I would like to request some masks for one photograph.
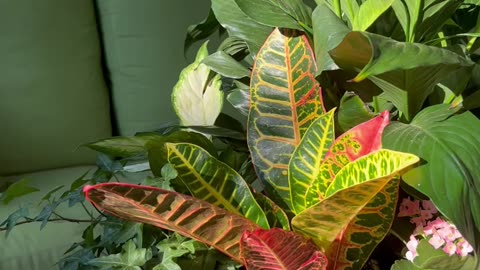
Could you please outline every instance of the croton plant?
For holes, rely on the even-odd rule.
[[[96,252],[98,259],[90,253],[87,265],[123,269],[179,269],[176,259],[194,250],[189,238],[218,250],[246,269],[292,270],[297,269],[384,269],[401,270],[446,269],[469,270],[479,268],[480,234],[480,90],[480,2],[475,0],[211,0],[211,10],[203,22],[189,27],[184,49],[219,32],[221,42],[216,51],[209,55],[206,42],[200,48],[194,62],[183,70],[172,94],[172,103],[180,123],[167,125],[155,132],[141,133],[131,137],[115,137],[88,144],[90,148],[102,153],[100,167],[111,173],[144,166],[137,161],[147,158],[147,169],[157,178],[148,178],[140,185],[112,182],[100,177],[75,185],[95,207],[108,215],[99,217],[87,230],[80,245]],[[127,225],[119,240],[107,241],[93,236],[95,225],[113,221],[112,217],[147,224],[180,234],[149,246],[143,240],[146,234],[131,233],[134,225]],[[234,118],[224,113],[224,99],[239,111]],[[124,244],[122,253],[101,257],[102,252],[113,252],[134,236],[137,241]],[[152,228],[149,233],[158,236]]]

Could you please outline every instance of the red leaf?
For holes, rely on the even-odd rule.
[[[252,232],[245,232],[242,237],[241,242],[241,255],[248,270],[325,270],[327,266],[327,260],[323,253],[319,251],[312,241],[292,232],[282,230],[274,227],[274,229],[266,230],[259,229]]]

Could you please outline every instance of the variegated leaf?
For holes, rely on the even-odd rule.
[[[259,177],[263,181],[267,194],[284,209],[290,208],[290,198],[288,186],[288,177],[287,173],[289,160],[295,148],[300,142],[302,136],[311,124],[323,111],[323,107],[319,85],[315,79],[316,67],[313,53],[306,36],[293,33],[288,33],[275,29],[268,38],[258,54],[252,71],[251,82],[251,101],[248,124],[248,144],[252,155],[252,159]]]
[[[241,263],[240,252],[240,240],[243,233],[249,231],[254,231],[261,228],[246,218],[228,212],[223,209],[189,196],[156,188],[119,183],[103,183],[93,186],[85,186],[84,192],[87,199],[99,209],[122,219],[149,224],[165,229],[175,231],[184,236],[197,240],[213,247],[226,254],[236,261]]]
[[[386,150],[379,150],[348,164],[339,171],[326,193],[326,198],[315,205],[304,211],[292,220],[293,229],[304,236],[309,237],[329,255],[330,265],[335,265],[334,269],[360,269],[363,264],[373,249],[383,238],[391,225],[395,208],[398,193],[399,175],[419,161],[418,157],[410,154]]]
[[[324,158],[335,138],[334,123],[334,110],[331,111],[319,117],[309,128],[303,137],[299,145],[295,150],[289,164],[289,184],[293,211],[296,215],[315,203],[306,200],[306,195],[311,188],[318,177],[320,166]]]
[[[193,196],[236,214],[242,215],[258,224],[263,228],[268,229],[269,225],[265,214],[254,198],[250,190],[248,185],[240,175],[234,170],[224,163],[211,156],[208,152],[193,144],[183,143],[174,144],[168,143],[166,145],[168,152],[168,159],[177,171],[182,182],[186,185]]]
[[[381,140],[384,128],[389,124],[389,113],[386,111],[380,115],[366,122],[356,126],[343,134],[335,140],[324,160],[320,166],[317,179],[307,193],[306,200],[310,206],[322,200],[325,196],[325,192],[332,182],[338,172],[346,165],[357,159],[381,148]]]

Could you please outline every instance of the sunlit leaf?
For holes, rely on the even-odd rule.
[[[354,31],[367,31],[368,27],[372,25],[396,0],[367,0],[362,3],[355,17],[352,27]]]

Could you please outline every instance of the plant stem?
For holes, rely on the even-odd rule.
[[[52,218],[47,220],[49,221],[47,222],[58,221],[65,221],[77,223],[90,223],[93,221],[91,220],[82,220],[78,219],[62,218]],[[34,219],[28,219],[28,220],[17,222],[15,226],[25,224],[36,222],[40,222]],[[0,231],[5,231],[9,229],[6,227],[1,228],[0,226]]]

